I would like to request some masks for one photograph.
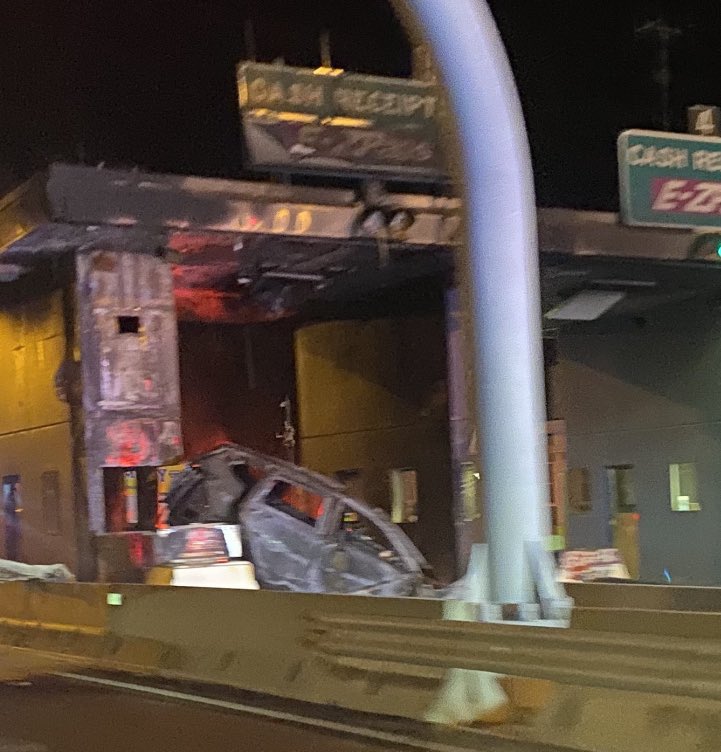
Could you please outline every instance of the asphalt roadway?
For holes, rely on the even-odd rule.
[[[0,668],[11,666],[13,670],[0,671],[0,752],[206,752],[364,752],[426,750],[430,752],[459,752],[472,749],[496,752],[552,752],[550,748],[494,738],[483,732],[451,732],[428,726],[364,717],[334,708],[320,709],[222,689],[171,684],[123,675],[101,674],[35,657],[31,652],[9,653],[0,648]]]
[[[49,677],[31,681],[0,686],[0,752],[78,752],[82,751],[115,752],[197,752],[204,750],[219,752],[226,750],[268,752],[274,751],[361,752],[383,748],[377,743],[363,741],[265,718],[254,717],[224,709],[140,694],[54,677]]]

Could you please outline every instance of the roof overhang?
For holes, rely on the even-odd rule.
[[[170,233],[179,232],[282,236],[296,238],[359,239],[359,222],[368,205],[352,190],[303,187],[285,184],[152,174],[60,164],[51,165],[47,175],[39,175],[0,200],[0,248],[12,247],[29,252],[40,250],[40,245],[55,252],[53,233],[60,244],[77,242],[62,225],[96,230],[99,226],[149,228]],[[620,224],[615,213],[540,207],[538,214],[539,245],[542,253],[678,261],[687,260],[694,233],[690,230],[628,227]],[[410,194],[389,194],[384,199],[385,205],[410,212],[415,220],[399,239],[410,245],[446,246],[459,240],[461,203],[457,199]],[[52,225],[40,235],[32,232],[46,222]]]
[[[72,253],[101,249],[165,254],[174,265],[179,314],[194,318],[225,316],[233,320],[258,320],[260,307],[266,319],[282,315],[310,297],[326,298],[394,284],[409,278],[451,271],[454,249],[461,241],[461,202],[454,198],[385,193],[375,205],[353,190],[302,187],[286,184],[150,174],[57,164],[0,201],[0,245],[6,246],[0,262],[0,281]],[[721,264],[692,260],[690,253],[695,234],[688,230],[626,227],[611,213],[541,208],[537,214],[544,298],[550,308],[585,289],[624,289],[624,301],[613,309],[620,310],[629,303],[647,305],[710,286],[721,287]],[[395,226],[391,219],[401,212],[413,219]]]

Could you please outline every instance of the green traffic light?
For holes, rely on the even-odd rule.
[[[716,252],[717,256],[721,257],[721,241],[719,241],[716,246]]]

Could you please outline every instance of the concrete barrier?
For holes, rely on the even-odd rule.
[[[20,646],[103,669],[230,686],[281,697],[383,715],[448,723],[493,723],[498,735],[598,752],[679,752],[691,749],[717,750],[721,731],[721,641],[522,626],[496,625],[461,620],[463,605],[432,600],[310,595],[264,591],[241,591],[138,585],[11,583],[0,586],[0,645]]]
[[[447,666],[405,666],[394,672],[376,670],[372,665],[345,665],[319,653],[313,639],[319,618],[341,617],[350,620],[403,618],[431,623],[443,620],[447,604],[436,600],[311,595],[265,591],[241,591],[137,585],[47,585],[40,583],[13,583],[0,586],[0,644],[59,654],[99,668],[221,684],[292,699],[380,714],[423,720],[434,715],[455,722],[504,720],[513,712],[514,700],[526,696],[514,686],[502,687],[492,673],[475,672],[473,700],[456,698],[457,709],[443,705],[450,674]],[[457,695],[457,682],[451,682],[450,697]]]

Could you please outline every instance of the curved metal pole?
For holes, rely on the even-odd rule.
[[[455,118],[460,177],[465,197],[467,245],[462,264],[470,310],[477,403],[476,423],[482,451],[491,597],[497,604],[527,603],[536,601],[525,544],[543,540],[549,531],[548,490],[536,212],[530,152],[521,108],[511,69],[494,21],[485,0],[395,0],[402,13],[430,45]]]

